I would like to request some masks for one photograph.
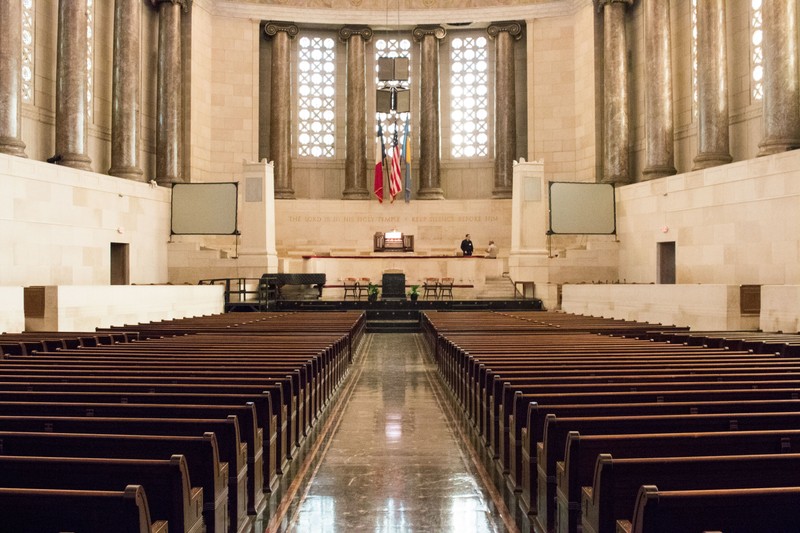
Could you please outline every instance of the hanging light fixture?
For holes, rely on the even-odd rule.
[[[410,93],[408,88],[402,86],[401,82],[408,81],[410,70],[409,57],[379,57],[378,62],[378,81],[381,85],[376,90],[376,109],[378,113],[410,113]],[[389,19],[389,0],[387,0],[386,24],[388,29]],[[398,18],[397,22],[399,27],[400,0],[397,0]]]

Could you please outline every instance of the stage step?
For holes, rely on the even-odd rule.
[[[372,333],[417,333],[421,331],[419,321],[409,320],[380,320],[376,321],[367,321],[367,332]]]
[[[420,331],[420,313],[416,310],[381,310],[371,311],[367,310],[367,331],[373,333],[414,333]]]
[[[505,275],[501,277],[487,277],[485,281],[485,287],[476,295],[476,299],[483,300],[507,300],[514,299],[515,295],[514,286],[510,278]]]

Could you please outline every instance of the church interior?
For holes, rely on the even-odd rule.
[[[0,510],[18,513],[15,531],[65,531],[61,527],[130,531],[536,531],[711,531],[796,530],[800,480],[788,475],[796,450],[800,309],[800,16],[796,0],[7,0],[0,10],[0,276],[0,463]],[[110,460],[105,449],[122,451],[107,472],[140,469],[113,499],[91,462]],[[158,461],[170,462],[185,501],[180,511],[161,503],[165,475]],[[692,431],[709,440],[694,449],[674,439],[671,449],[641,436]],[[178,453],[146,452],[154,435],[185,439]],[[763,472],[730,485],[716,471]],[[50,486],[39,470],[59,469],[64,486]],[[38,510],[63,508],[61,523]],[[608,434],[631,436],[631,452]],[[215,455],[213,475],[197,466]],[[719,504],[729,511],[700,513]]]

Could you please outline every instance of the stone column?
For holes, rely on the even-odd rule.
[[[25,157],[25,144],[20,137],[21,99],[22,24],[20,0],[0,2],[0,22],[4,30],[0,33],[0,153]]]
[[[631,182],[629,163],[630,111],[628,84],[628,53],[625,23],[627,6],[632,4],[634,0],[600,0],[604,15],[604,164],[602,181],[607,183],[624,184]]]
[[[113,76],[112,81],[111,167],[107,173],[113,176],[139,181],[143,181],[143,171],[140,167],[139,162],[140,56],[140,28],[141,6],[137,0],[116,0],[114,14]]]
[[[797,0],[766,0],[762,6],[763,23],[764,79],[763,114],[764,136],[759,145],[759,156],[772,154],[794,149],[800,147],[800,81],[798,77],[798,11]]]
[[[414,41],[420,43],[420,156],[418,177],[419,183],[419,188],[417,192],[417,200],[436,200],[445,199],[440,180],[440,124],[439,91],[439,43],[446,35],[446,30],[439,26],[426,26],[414,27],[413,34]]]
[[[367,188],[366,135],[366,74],[365,43],[372,39],[373,30],[367,27],[344,27],[339,30],[339,39],[347,43],[346,138],[345,185],[343,193],[343,199],[370,199],[370,194]]]
[[[645,76],[647,81],[644,85],[645,91],[646,163],[643,173],[643,179],[653,179],[676,174],[674,163],[674,129],[671,54],[670,17],[669,0],[648,0],[644,3],[645,13],[645,59],[646,63]]]
[[[270,114],[270,156],[274,162],[275,190],[275,198],[294,199],[291,170],[291,97],[290,62],[290,39],[295,37],[299,31],[297,26],[290,23],[270,22],[265,25],[264,30],[266,35],[272,38],[271,91]]]
[[[726,0],[697,0],[697,17],[698,35],[697,39],[698,101],[698,154],[694,159],[693,170],[698,170],[728,163],[732,161],[729,146],[728,88],[727,75],[726,16],[725,12]]]
[[[495,162],[493,198],[511,198],[513,164],[516,153],[516,109],[514,41],[522,38],[522,26],[517,22],[501,22],[491,24],[487,29],[489,36],[495,40],[495,149]]]
[[[87,132],[86,128],[87,116],[87,88],[86,79],[87,29],[86,0],[59,0],[58,12],[55,137],[55,154],[51,161],[70,167],[85,170],[91,170],[91,160],[87,153]]]
[[[181,9],[188,12],[192,0],[151,0],[153,6],[158,9],[159,19],[157,73],[158,78],[157,99],[156,160],[156,180],[160,185],[183,181],[181,154],[183,138],[182,133],[183,113],[182,90]]]

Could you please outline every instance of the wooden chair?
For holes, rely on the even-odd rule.
[[[352,299],[357,299],[359,286],[358,281],[354,278],[346,278],[343,280],[344,294],[343,300],[347,300],[348,294],[354,298]]]
[[[453,292],[454,278],[443,278],[439,284],[439,293],[438,295],[439,299],[443,299],[448,296],[452,301],[453,297]]]
[[[366,277],[361,277],[358,282],[358,286],[357,299],[360,300],[368,295],[368,287],[371,282],[370,278]]]
[[[432,295],[434,300],[439,298],[438,288],[439,288],[439,278],[426,278],[423,284],[423,299],[428,299]]]

